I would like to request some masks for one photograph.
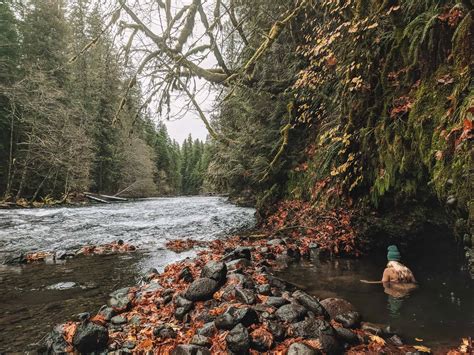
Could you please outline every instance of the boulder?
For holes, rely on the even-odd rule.
[[[38,349],[38,353],[54,353],[52,354],[61,353],[66,353],[68,345],[63,336],[64,330],[64,325],[57,325],[51,332],[47,334],[45,338],[43,339],[39,348]]]
[[[122,325],[127,323],[127,319],[124,317],[120,315],[115,315],[117,316],[112,317],[110,321],[112,324],[117,325]]]
[[[250,289],[254,289],[255,286],[253,281],[252,278],[247,275],[242,274],[238,273],[231,273],[227,275],[227,280],[234,284],[235,280],[239,286],[243,288]]]
[[[307,345],[303,343],[294,343],[292,344],[291,344],[287,352],[287,355],[316,355],[320,353],[314,349]]]
[[[99,315],[103,316],[103,317],[106,321],[110,321],[112,317],[114,317],[116,314],[115,310],[111,307],[108,307],[105,305],[101,307],[98,313]]]
[[[117,290],[109,294],[110,298],[108,302],[111,307],[116,311],[120,311],[119,312],[127,310],[131,304],[131,300],[129,294],[130,288],[124,288]]]
[[[195,345],[179,345],[170,353],[173,355],[211,355],[211,353],[207,348]]]
[[[337,328],[334,328],[336,332],[337,336],[341,341],[350,345],[356,345],[360,343],[360,340],[357,334],[352,331],[352,330],[341,327]]]
[[[236,287],[235,290],[235,295],[236,299],[242,303],[250,305],[250,304],[254,304],[256,301],[256,297],[254,292],[247,289],[239,288],[241,287]]]
[[[251,260],[251,248],[247,247],[239,247],[234,250],[226,254],[222,259],[224,261],[230,261],[238,259],[244,259]]]
[[[237,354],[246,354],[250,347],[250,341],[249,334],[246,328],[242,324],[238,324],[228,333],[225,339],[227,344],[228,349]]]
[[[207,300],[212,299],[213,295],[218,289],[218,282],[212,279],[208,278],[199,278],[192,282],[187,289],[185,293],[185,298],[192,301],[203,301]]]
[[[278,310],[274,313],[280,320],[285,322],[292,323],[299,321],[303,319],[307,313],[307,309],[302,306],[297,304],[286,304],[277,309]]]
[[[269,296],[265,303],[266,305],[278,308],[284,305],[289,303],[290,302],[286,299],[282,297],[279,297]]]
[[[190,344],[195,345],[201,346],[209,348],[212,344],[211,340],[207,337],[203,335],[195,334],[197,335],[194,335],[190,343]]]
[[[273,337],[272,332],[271,334],[268,330],[262,329],[261,328],[255,330],[250,333],[250,344],[251,348],[256,350],[260,352],[265,352],[272,348],[274,344]]]
[[[359,327],[360,323],[361,317],[359,313],[354,311],[350,311],[342,314],[337,315],[334,319],[337,322],[343,325],[343,327],[348,328],[355,328]]]
[[[228,330],[232,329],[237,323],[238,323],[234,314],[235,310],[235,309],[231,307],[225,312],[217,317],[214,321],[215,326],[217,329]]]
[[[258,322],[259,321],[257,312],[253,309],[249,307],[242,307],[244,308],[240,308],[236,309],[235,313],[235,317],[238,323],[240,323],[246,327],[247,327]]]
[[[229,271],[236,270],[242,270],[246,267],[251,265],[251,261],[245,258],[240,258],[242,259],[237,259],[227,262],[226,261],[226,266]]]
[[[225,282],[227,273],[227,268],[226,266],[223,262],[209,261],[203,268],[201,272],[201,278],[209,278],[214,280],[221,284]]]
[[[343,299],[339,298],[329,298],[322,300],[320,303],[328,313],[331,319],[335,319],[336,316],[352,311],[356,311],[353,305],[349,302]]]
[[[283,340],[286,334],[286,330],[285,329],[282,325],[277,322],[268,322],[268,329],[271,333],[273,336],[275,340],[279,341]]]
[[[290,330],[291,335],[295,337],[300,337],[308,339],[317,339],[321,342],[322,350],[326,353],[336,353],[340,351],[340,345],[338,341],[336,332],[332,326],[326,321],[318,319],[311,318],[291,325]]]
[[[366,322],[362,322],[361,325],[361,329],[371,334],[376,335],[382,335],[384,332],[384,326],[378,324]]]
[[[317,299],[310,295],[300,290],[296,290],[292,295],[295,299],[309,311],[313,312],[316,316],[323,316],[327,319],[329,316],[326,310]]]
[[[191,283],[194,279],[190,268],[186,266],[186,267],[183,268],[178,275],[178,280],[182,280],[189,283],[190,281]]]
[[[107,347],[109,337],[108,332],[106,328],[97,324],[90,322],[86,322],[79,325],[73,338],[73,346],[81,353],[86,353],[99,352],[103,350]]]
[[[177,337],[177,335],[176,331],[172,328],[171,327],[162,325],[153,329],[153,335],[157,337],[159,337],[163,339],[168,339],[172,338],[173,339]]]
[[[215,334],[216,330],[217,330],[215,325],[214,322],[208,322],[203,325],[203,327],[197,330],[197,334],[206,336],[207,337],[211,337]]]

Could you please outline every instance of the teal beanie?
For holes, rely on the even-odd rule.
[[[398,261],[402,258],[401,257],[400,253],[396,245],[392,245],[388,247],[388,251],[387,256],[388,261]]]

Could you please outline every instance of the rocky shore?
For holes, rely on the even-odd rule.
[[[58,353],[68,352],[99,353],[210,354],[255,354],[259,353],[300,355],[324,353],[331,354],[347,353],[356,354],[371,352],[401,353],[430,351],[426,348],[404,345],[401,338],[382,325],[363,322],[363,316],[346,300],[335,298],[319,300],[272,274],[272,267],[278,263],[295,261],[301,258],[319,258],[320,250],[310,238],[252,239],[235,236],[227,239],[211,242],[209,248],[199,253],[196,258],[168,265],[162,273],[152,268],[144,277],[140,285],[121,289],[111,293],[108,302],[94,315],[87,313],[79,314],[76,320],[59,325],[43,339],[39,352]]]

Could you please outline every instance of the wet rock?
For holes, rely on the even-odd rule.
[[[79,325],[74,336],[73,341],[73,345],[79,352],[84,353],[90,353],[103,350],[107,347],[108,340],[109,338],[107,329],[104,327],[91,322],[87,322]]]
[[[331,319],[333,319],[337,316],[351,311],[355,311],[355,309],[351,303],[343,299],[339,298],[329,298],[322,300],[320,303],[328,313]]]
[[[334,328],[336,332],[337,337],[343,342],[351,345],[355,345],[360,343],[360,340],[356,333],[355,334],[352,330],[341,327],[337,328]]]
[[[288,248],[287,250],[287,254],[290,258],[298,260],[301,258],[301,254],[299,249],[297,248]]]
[[[216,316],[210,313],[209,310],[205,309],[206,310],[202,310],[196,317],[196,321],[200,321],[206,323],[213,322],[216,317]]]
[[[109,295],[111,297],[110,298],[108,302],[111,307],[112,307],[117,311],[123,311],[127,309],[128,309],[131,304],[130,297],[129,299],[129,294],[130,288],[123,288],[113,292]]]
[[[251,248],[247,247],[239,247],[227,254],[221,259],[224,261],[230,261],[238,259],[245,259],[250,260],[251,258]]]
[[[282,297],[277,297],[271,296],[270,298],[269,296],[265,303],[266,305],[278,308],[284,305],[289,303],[290,302],[286,299]]]
[[[175,290],[171,288],[168,288],[164,290],[163,289],[162,296],[165,296],[174,295],[175,291]]]
[[[119,315],[112,317],[111,320],[110,320],[112,324],[117,325],[122,325],[127,323],[127,319],[124,317],[120,315]]]
[[[276,322],[268,322],[268,329],[273,336],[274,336],[275,340],[280,341],[284,339],[286,331],[284,327],[280,324]]]
[[[65,251],[66,250],[58,250],[60,251],[56,251],[55,255],[55,259],[58,260],[65,260],[65,259],[74,257],[75,255],[74,253]]]
[[[186,291],[185,296],[188,300],[195,301],[204,301],[212,298],[214,293],[218,290],[218,284],[215,280],[208,278],[199,278],[191,283]]]
[[[190,343],[193,345],[196,345],[205,347],[209,348],[212,344],[211,340],[207,337],[202,335],[194,335]]]
[[[378,324],[366,322],[362,322],[361,325],[361,329],[371,334],[376,335],[380,335],[384,333],[383,326]]]
[[[235,353],[240,354],[245,354],[249,350],[250,346],[250,341],[249,334],[246,328],[242,324],[238,324],[228,333],[225,339],[227,344],[228,349]]]
[[[151,282],[147,284],[142,288],[142,292],[145,293],[153,293],[157,291],[162,290],[163,288],[161,285],[156,282]]]
[[[79,321],[83,322],[89,320],[90,318],[90,313],[88,312],[83,312],[78,314],[77,313],[76,317]]]
[[[398,335],[392,335],[388,340],[390,343],[398,347],[403,346],[403,341],[401,339]]]
[[[296,290],[292,295],[296,300],[308,310],[312,312],[317,316],[323,316],[326,318],[330,317],[329,316],[326,310],[318,300],[312,296],[300,290]]]
[[[281,291],[283,291],[287,289],[287,283],[283,280],[279,278],[272,275],[266,274],[268,275],[265,275],[268,280],[269,284],[271,287],[279,289]]]
[[[288,305],[284,305],[277,309],[275,313],[276,316],[281,320],[289,323],[293,323],[299,321],[303,319],[307,313],[307,310],[303,306],[295,304],[286,304]]]
[[[257,291],[259,294],[266,295],[270,295],[271,293],[271,286],[268,284],[263,284],[265,285],[260,285],[257,287]]]
[[[234,315],[235,309],[231,307],[225,312],[217,317],[214,321],[215,326],[217,329],[228,330],[232,329],[238,322]]]
[[[245,307],[243,308],[239,308],[235,311],[234,315],[237,322],[242,324],[247,327],[258,322],[258,316],[257,312],[253,309],[249,307]]]
[[[143,279],[145,282],[149,282],[153,279],[159,275],[158,270],[155,268],[151,268],[144,274]]]
[[[337,322],[343,325],[343,327],[348,328],[357,328],[360,324],[361,317],[359,313],[354,311],[350,311],[342,314],[337,315],[334,319]]]
[[[207,348],[195,345],[179,345],[172,351],[171,355],[211,355],[211,353]]]
[[[320,353],[314,349],[307,345],[303,343],[292,343],[288,349],[287,354],[288,355],[316,355]]]
[[[183,307],[179,307],[177,308],[176,309],[174,315],[176,319],[181,320],[179,321],[184,321],[187,314],[188,314],[189,310]],[[188,320],[187,318],[186,321]]]
[[[253,304],[256,302],[256,298],[255,293],[249,290],[240,288],[241,287],[236,287],[235,290],[235,295],[237,300],[243,303],[248,305]]]
[[[162,325],[163,326],[161,326],[154,328],[153,332],[154,336],[159,337],[164,339],[168,339],[173,338],[173,339],[177,337],[177,335],[176,331],[172,328],[171,327]]]
[[[336,332],[332,326],[326,321],[319,319],[310,318],[300,322],[290,325],[289,331],[292,336],[305,338],[310,339],[319,339],[322,347],[322,350],[326,353],[337,353],[340,349],[340,345],[338,341]]]
[[[273,337],[273,336],[269,331],[262,329],[257,329],[250,333],[250,347],[260,352],[265,352],[272,348],[274,344]]]
[[[232,283],[236,281],[238,285],[244,288],[249,289],[254,289],[255,286],[253,280],[247,275],[242,274],[238,273],[232,273],[228,275],[227,280],[231,282]]]
[[[46,289],[53,290],[66,290],[80,286],[77,283],[73,282],[60,282],[55,284],[47,286]]]
[[[201,278],[209,278],[214,280],[221,284],[225,282],[227,273],[227,269],[226,265],[222,262],[210,261],[204,267],[201,272]]]
[[[182,280],[189,283],[189,282],[193,282],[194,278],[193,276],[190,268],[186,266],[186,267],[183,268],[178,275],[178,280]]]
[[[203,327],[197,330],[197,334],[202,335],[208,337],[212,337],[215,333],[217,330],[215,325],[214,322],[209,322],[205,324],[204,323]]]
[[[38,350],[39,354],[46,353],[65,353],[68,346],[63,336],[64,325],[58,325],[49,333],[48,333],[42,342]]]
[[[251,265],[251,263],[248,259],[242,258],[241,259],[237,259],[230,261],[226,263],[226,266],[229,271],[236,270],[242,270],[246,267]]]
[[[188,310],[188,311],[192,309],[193,305],[193,302],[188,299],[181,296],[177,296],[174,301],[177,307],[182,307]]]
[[[103,317],[106,321],[110,321],[112,317],[114,317],[116,314],[115,310],[112,308],[105,305],[103,306],[102,306],[98,313],[99,315],[103,316]]]

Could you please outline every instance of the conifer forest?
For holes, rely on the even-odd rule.
[[[5,282],[4,322],[0,314],[0,353],[32,349],[46,352],[168,354],[378,354],[435,353],[460,354],[472,352],[474,332],[474,196],[474,83],[474,4],[467,0],[0,0],[0,261],[9,266],[0,270],[0,285]],[[77,317],[70,306],[53,306],[49,295],[35,312],[45,321],[34,327],[18,314],[25,310],[7,302],[19,295],[14,283],[36,290],[47,289],[59,299],[69,291],[81,311]],[[50,269],[59,259],[75,271],[53,282]],[[93,269],[98,292],[89,295],[83,268]],[[23,336],[12,342],[21,326],[35,335],[35,346]],[[186,123],[198,123],[202,131],[192,131]],[[54,317],[47,307],[63,307]],[[20,273],[8,269],[22,264]],[[146,273],[135,271],[152,264]],[[38,266],[36,274],[27,267]]]

